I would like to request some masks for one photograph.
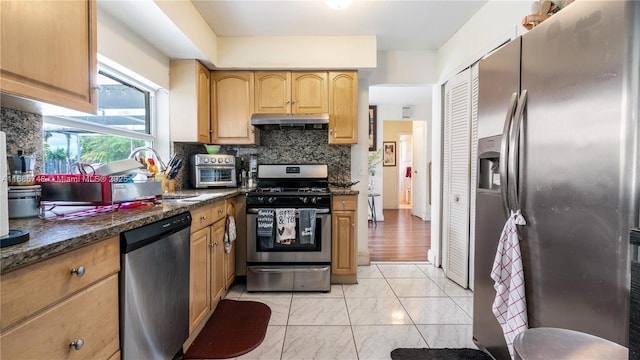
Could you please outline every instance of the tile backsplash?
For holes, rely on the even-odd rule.
[[[261,130],[261,144],[257,146],[224,146],[221,153],[234,154],[246,160],[248,167],[248,159],[251,154],[256,154],[259,164],[312,163],[327,163],[330,181],[351,181],[351,145],[328,145],[328,130],[311,130],[283,129],[281,130]],[[21,148],[27,155],[35,154],[36,159],[35,173],[43,173],[43,120],[41,115],[5,108],[0,108],[0,130],[7,134],[7,154],[16,154]],[[184,165],[176,179],[176,186],[178,190],[192,187],[190,183],[190,156],[199,153],[205,153],[204,147],[198,144],[182,143],[174,143],[174,153],[183,159]]]
[[[301,130],[295,129],[265,130],[260,133],[261,144],[257,146],[223,146],[221,153],[234,154],[246,160],[248,167],[248,159],[251,154],[256,154],[259,164],[313,163],[328,164],[329,181],[351,181],[351,145],[328,145],[328,130]],[[177,155],[185,159],[189,159],[191,155],[205,152],[204,147],[200,145],[181,143],[174,143],[174,150]],[[191,188],[187,166],[176,179],[176,188]]]
[[[41,115],[34,114],[6,108],[0,108],[0,131],[6,132],[7,144],[7,155],[17,154],[18,150],[23,150],[26,155],[36,155],[35,174],[42,173],[43,169],[43,133],[42,128],[43,124],[43,120]]]

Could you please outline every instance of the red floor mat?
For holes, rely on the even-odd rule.
[[[240,356],[256,348],[264,339],[272,310],[265,304],[252,301],[238,301],[225,299],[220,302],[200,333],[184,355],[182,359],[222,359]]]

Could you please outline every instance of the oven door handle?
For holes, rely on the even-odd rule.
[[[250,271],[257,273],[276,273],[299,272],[323,272],[329,270],[329,265],[325,266],[307,267],[298,267],[292,266],[272,268],[250,267]]]
[[[330,209],[318,208],[316,210],[316,214],[330,214]],[[252,214],[258,214],[259,209],[257,208],[248,208],[246,211],[247,213]],[[296,210],[296,216],[300,215],[299,214],[299,212],[300,211]]]

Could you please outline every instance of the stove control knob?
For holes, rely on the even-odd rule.
[[[230,158],[226,158],[225,161],[226,165],[227,164],[231,163],[231,159]]]
[[[304,197],[300,197],[299,199],[302,204],[307,204],[309,199],[310,198]]]
[[[223,158],[219,158],[218,161],[218,163],[221,163],[225,160]]]
[[[209,159],[208,158],[204,158],[203,161],[204,163],[208,163],[209,161]]]
[[[318,197],[314,197],[311,199],[311,203],[313,204],[317,204],[319,199]]]
[[[269,204],[273,204],[276,200],[276,197],[270,197],[267,199],[267,203]]]

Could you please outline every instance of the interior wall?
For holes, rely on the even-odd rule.
[[[128,30],[124,25],[104,11],[100,11],[98,16],[97,33],[98,41],[97,48],[99,55],[112,61],[118,65],[108,64],[114,66],[121,65],[117,70],[130,73],[134,72],[146,80],[154,83],[160,88],[169,89],[169,58],[161,53],[146,41],[134,33]]]
[[[399,149],[400,134],[411,134],[413,129],[412,121],[402,120],[385,120],[383,123],[383,154],[384,152],[384,142],[392,141],[396,143],[396,166],[383,166],[383,176],[382,209],[399,209],[399,200],[398,193],[400,185],[398,180],[400,176],[398,176],[401,166],[398,155]]]
[[[502,43],[509,40],[526,31],[521,24],[522,18],[531,12],[530,3],[526,1],[508,1],[490,0],[453,36],[438,50],[437,58],[438,76],[439,82],[433,87],[432,128],[432,204],[431,208],[432,216],[431,232],[432,246],[428,256],[430,262],[437,266],[441,265],[440,253],[441,251],[442,215],[441,209],[442,203],[442,107],[441,87],[450,78],[458,72],[469,66]]]

